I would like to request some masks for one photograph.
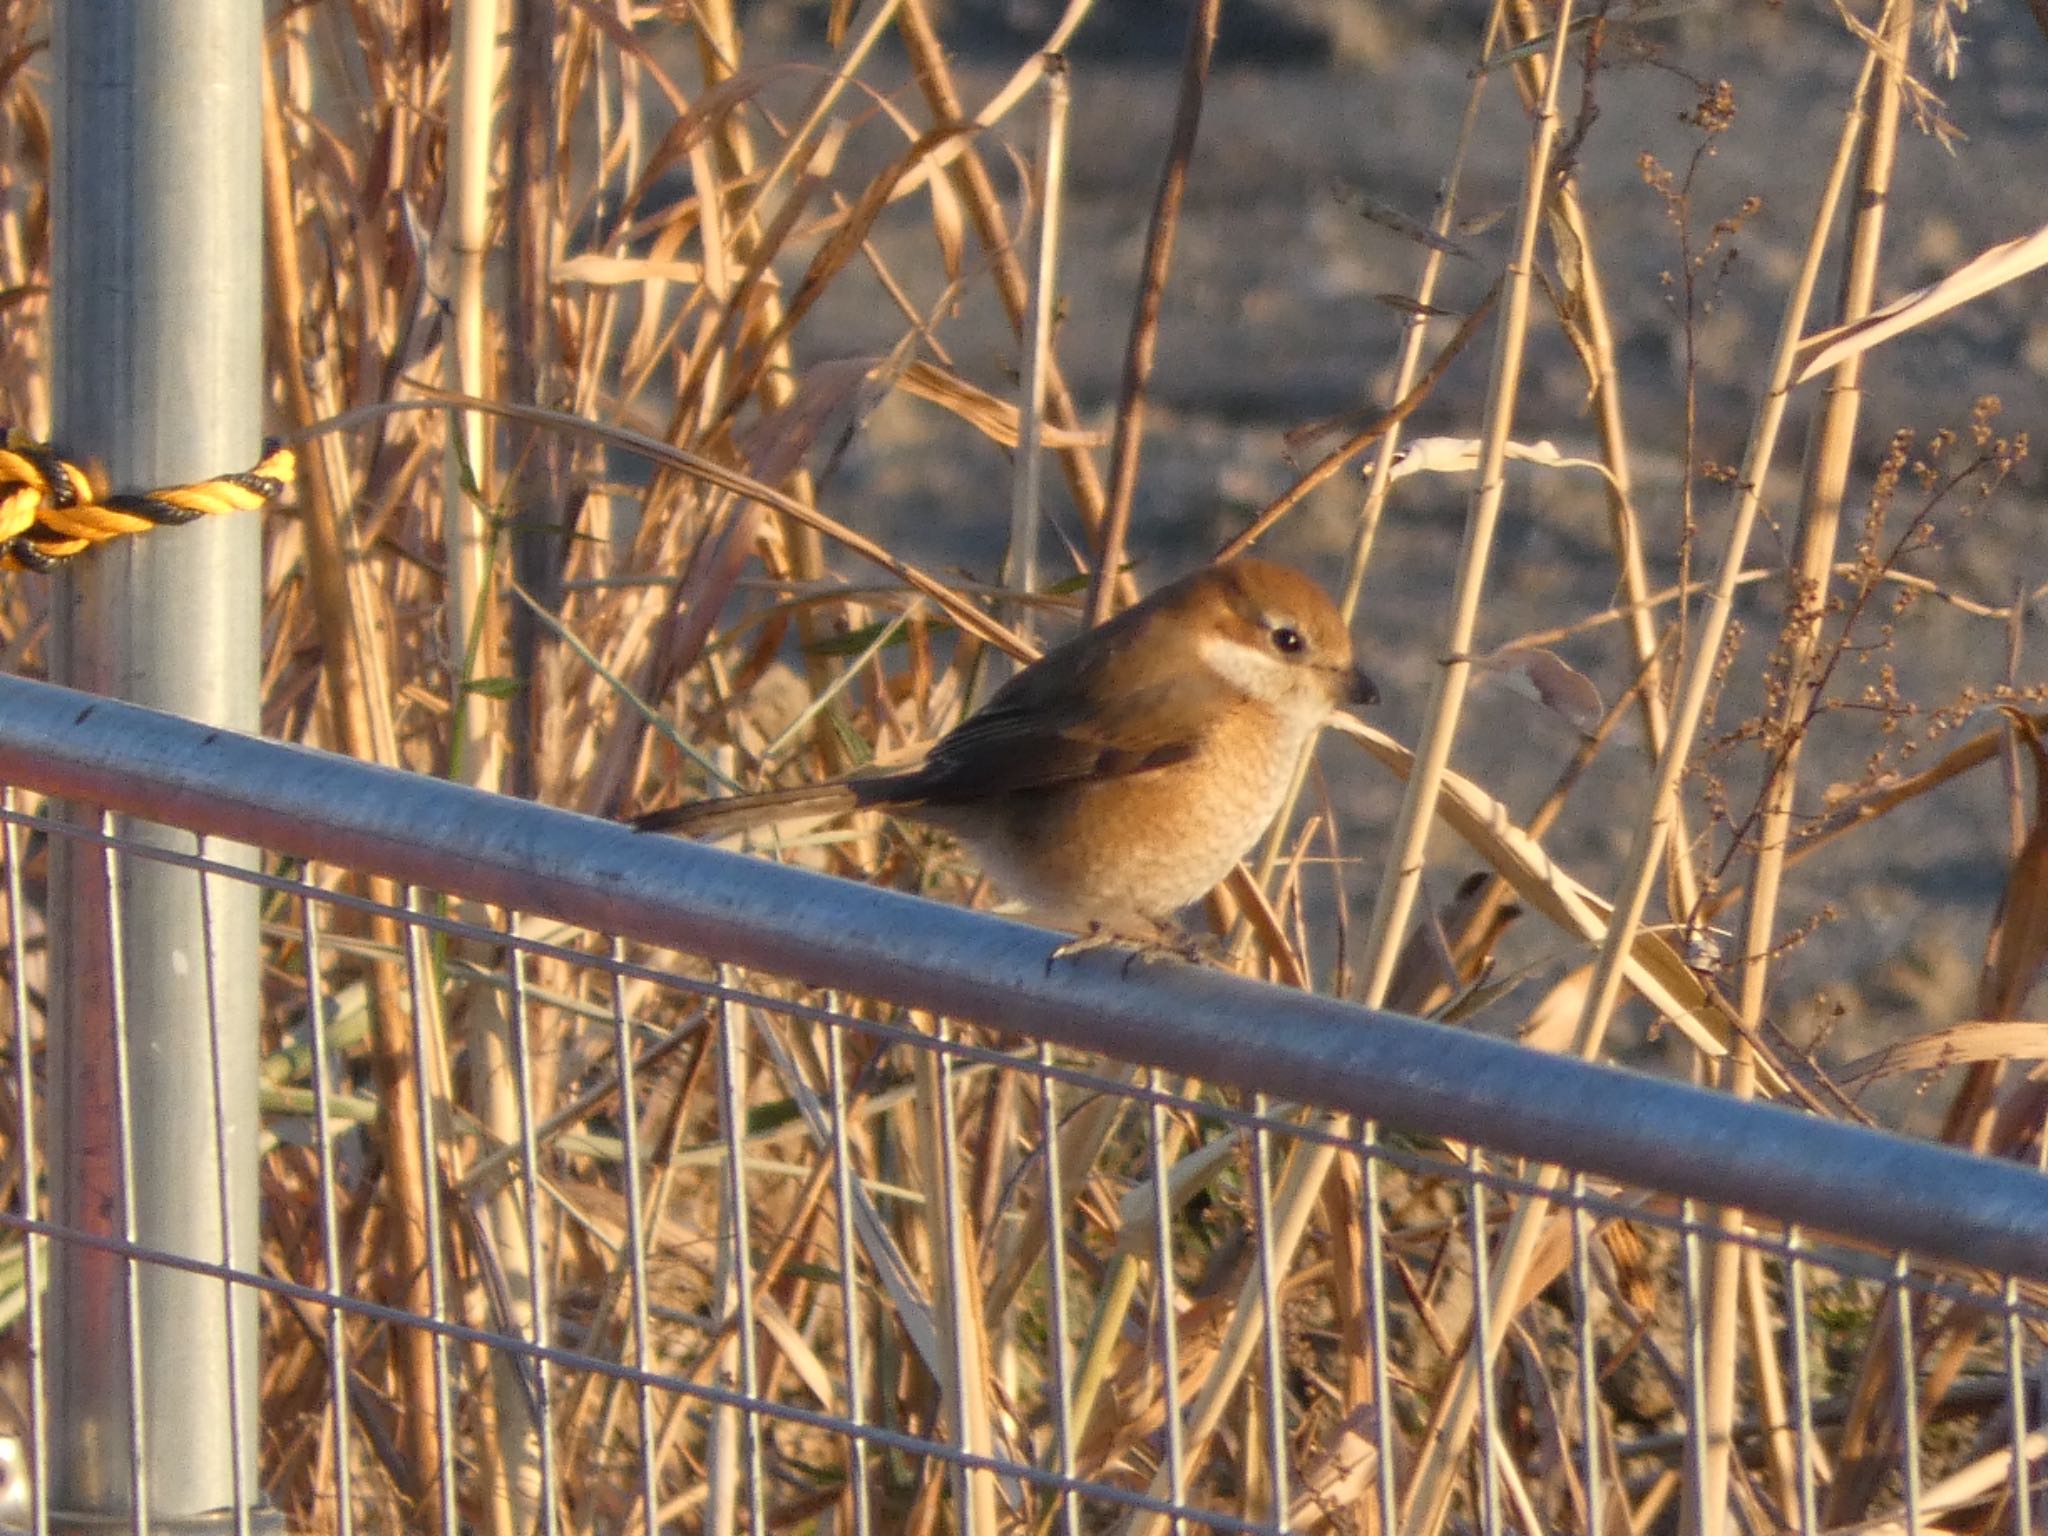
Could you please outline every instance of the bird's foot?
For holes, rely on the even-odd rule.
[[[1217,963],[1220,951],[1216,940],[1211,936],[1193,934],[1168,923],[1153,923],[1147,931],[1133,931],[1093,919],[1081,933],[1053,948],[1045,964],[1049,975],[1057,960],[1116,945],[1128,950],[1123,962],[1123,974],[1127,976],[1134,965],[1174,959],[1192,964]]]

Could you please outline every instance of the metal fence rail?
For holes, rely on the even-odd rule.
[[[2048,1180],[2033,1171],[1184,967],[1085,954],[1049,967],[1042,931],[10,679],[0,679],[0,747],[13,1054],[6,1357],[38,1530],[49,1394],[33,1302],[54,1243],[101,1251],[114,1281],[165,1265],[259,1293],[266,1323],[262,1444],[236,1446],[295,1525],[313,1529],[992,1531],[1662,1530],[1701,1482],[1705,1276],[1716,1249],[1740,1248],[1755,1326],[1733,1449],[1735,1529],[2027,1529],[2042,1440],[2028,1372],[2048,1316]],[[39,1197],[41,1001],[48,930],[38,881],[46,838],[105,863],[114,925],[126,868],[185,870],[206,902],[231,885],[257,891],[266,933],[265,1241],[260,1255],[171,1254],[51,1226]],[[1490,1335],[1475,1432],[1452,1485],[1432,1491],[1417,1464],[1450,1379]],[[1314,1230],[1283,1230],[1267,1217],[1315,1152],[1334,1170]],[[1485,1280],[1505,1230],[1524,1221],[1548,1234],[1532,1274],[1507,1298]],[[190,831],[184,848],[128,838],[114,815],[55,820],[37,794]],[[131,1400],[124,1436],[184,1435],[175,1404]],[[402,883],[384,900],[352,878],[370,872]],[[254,873],[221,840],[263,850]]]

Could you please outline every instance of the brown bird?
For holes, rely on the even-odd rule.
[[[1056,648],[1018,673],[910,769],[674,806],[638,818],[638,827],[714,838],[785,819],[868,807],[940,827],[962,842],[999,887],[1039,918],[1078,931],[1146,936],[1174,932],[1168,919],[1222,881],[1276,816],[1299,756],[1337,706],[1377,702],[1377,687],[1353,662],[1352,641],[1335,606],[1311,579],[1281,564],[1245,557],[1197,571]]]

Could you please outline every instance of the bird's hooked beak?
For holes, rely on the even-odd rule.
[[[1347,702],[1361,706],[1370,706],[1379,703],[1380,694],[1376,684],[1361,668],[1354,667],[1350,674],[1347,693]]]

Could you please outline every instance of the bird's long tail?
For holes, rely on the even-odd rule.
[[[633,825],[640,831],[674,832],[700,839],[715,838],[798,817],[836,814],[864,803],[849,783],[809,785],[685,803],[636,816]]]

